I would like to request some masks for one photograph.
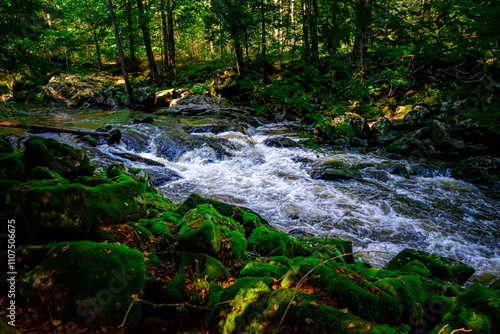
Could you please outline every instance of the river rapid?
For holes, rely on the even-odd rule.
[[[489,285],[500,277],[500,193],[451,178],[450,170],[433,164],[391,158],[383,152],[330,147],[325,146],[318,149],[269,147],[263,144],[265,139],[285,136],[296,141],[300,139],[294,123],[247,125],[244,131],[203,131],[185,132],[184,120],[164,115],[150,124],[130,124],[131,119],[146,116],[126,110],[114,111],[87,110],[30,115],[23,115],[27,123],[66,127],[95,129],[105,124],[115,124],[121,128],[123,135],[121,143],[117,145],[102,144],[92,149],[71,135],[41,134],[74,145],[84,146],[89,149],[91,158],[103,164],[120,161],[129,166],[142,168],[151,173],[160,193],[178,204],[193,193],[232,204],[248,207],[257,212],[278,229],[296,235],[308,234],[341,238],[352,241],[359,258],[375,266],[382,267],[403,248],[414,248],[462,261],[474,267],[476,272],[472,279]],[[311,171],[322,163],[333,161],[360,171],[362,178],[357,180],[325,181],[311,177]],[[1,129],[0,134],[14,134],[25,137],[23,130]],[[142,157],[133,162],[129,156]],[[411,171],[410,176],[397,170]]]

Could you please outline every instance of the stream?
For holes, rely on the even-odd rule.
[[[66,127],[96,129],[105,124],[116,124],[122,130],[123,136],[120,145],[100,145],[93,148],[69,135],[45,134],[40,135],[87,148],[92,159],[104,164],[121,161],[129,166],[143,168],[151,174],[159,193],[179,204],[193,192],[209,198],[247,207],[259,213],[278,229],[293,235],[308,234],[335,237],[351,240],[360,258],[374,266],[383,266],[403,248],[414,248],[459,260],[477,269],[472,279],[488,285],[500,277],[500,193],[451,178],[449,170],[439,166],[392,159],[383,153],[325,147],[318,149],[269,147],[263,144],[264,140],[280,136],[298,140],[296,124],[260,124],[256,121],[245,125],[243,133],[231,127],[213,132],[214,127],[192,126],[193,119],[165,116],[161,116],[154,123],[130,125],[130,119],[148,116],[125,110],[114,111],[86,110],[20,116],[28,123]],[[310,172],[321,163],[332,161],[351,167],[361,172],[362,180],[325,181],[311,177]],[[15,134],[24,137],[24,130],[0,128],[0,134]],[[395,171],[395,165],[414,171],[409,178]],[[199,117],[196,124],[216,124],[215,119]]]

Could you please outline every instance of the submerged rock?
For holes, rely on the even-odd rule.
[[[263,141],[263,144],[269,147],[282,148],[289,148],[298,147],[300,146],[296,142],[291,139],[284,137],[276,137],[272,138],[268,138]]]
[[[411,249],[405,249],[397,254],[389,263],[387,267],[388,270],[398,270],[403,268],[412,261],[417,260],[428,268],[430,272],[434,277],[445,280],[453,281],[459,284],[462,284],[474,274],[475,270],[470,266],[458,261],[417,250]]]
[[[362,179],[361,173],[357,170],[345,164],[341,161],[327,161],[327,162],[316,164],[312,170],[310,174],[312,178],[316,179],[329,180],[331,181],[340,180]]]
[[[64,324],[76,324],[82,328],[98,328],[102,326],[120,326],[128,311],[127,326],[133,328],[138,322],[141,316],[141,305],[134,305],[129,309],[134,298],[140,298],[145,286],[144,258],[141,253],[128,247],[87,241],[55,243],[50,249],[41,265],[24,277],[20,289],[21,295],[40,310],[50,307],[54,319],[62,320]]]

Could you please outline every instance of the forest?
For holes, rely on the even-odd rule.
[[[379,333],[412,334],[500,333],[500,39],[500,1],[431,0],[0,0],[0,165],[0,333],[227,333]]]

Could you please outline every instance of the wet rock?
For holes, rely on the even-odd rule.
[[[429,127],[425,127],[420,129],[406,134],[396,141],[386,147],[387,151],[392,152],[403,154],[407,155],[415,151],[417,155],[420,153],[421,156],[426,157],[434,153],[435,153],[435,142],[431,138],[431,131]]]
[[[431,133],[430,135],[435,147],[439,150],[444,151],[448,151],[455,150],[453,151],[462,150],[465,148],[465,144],[462,139],[457,136],[454,131],[452,127],[445,123],[438,120],[432,120],[428,123],[430,124]]]
[[[111,125],[107,125],[107,126],[97,129],[96,132],[105,132],[110,134],[106,136],[106,140],[109,145],[115,144],[119,144],[122,136],[121,131],[115,127]]]
[[[154,105],[155,101],[155,93],[153,88],[148,86],[144,87],[137,87],[133,88],[133,92],[139,103],[143,104],[144,105]]]
[[[373,133],[380,134],[378,133],[383,134],[390,132],[392,127],[391,123],[389,119],[385,117],[383,117],[379,119],[372,125],[371,129]]]
[[[138,129],[132,128],[123,129],[121,141],[125,144],[128,150],[132,150],[137,153],[148,152],[150,151],[149,142],[152,135],[149,131],[147,131],[143,128]]]
[[[296,142],[291,139],[284,137],[275,137],[271,138],[268,138],[263,141],[263,144],[269,147],[282,148],[286,148],[299,147],[299,146]]]
[[[500,134],[496,133],[489,129],[485,127],[474,122],[472,119],[468,118],[453,125],[453,129],[456,134],[466,142],[476,144],[481,144],[488,148],[492,150],[500,146]]]
[[[440,279],[447,280],[462,284],[474,274],[475,269],[463,263],[444,257],[442,257],[422,251],[411,249],[405,249],[397,254],[389,263],[387,267],[388,270],[398,270],[402,268],[411,261],[417,260],[428,268],[431,274],[435,277]]]
[[[347,112],[343,115],[337,117],[332,120],[330,125],[333,127],[333,133],[343,136],[354,136],[360,139],[366,139],[371,136],[371,132],[370,128],[368,124],[362,117],[355,113]]]
[[[84,241],[79,242],[65,242],[53,245],[39,267],[27,274],[20,287],[21,295],[32,303],[33,307],[41,310],[49,308],[54,319],[62,320],[63,324],[76,323],[80,326],[80,330],[86,328],[98,328],[102,326],[119,326],[128,312],[127,322],[128,326],[134,327],[141,318],[141,306],[136,305],[129,309],[135,294],[140,298],[145,285],[144,257],[140,252],[122,246]],[[53,309],[51,305],[59,305]]]
[[[161,163],[154,160],[149,159],[133,154],[126,152],[113,152],[113,154],[121,157],[128,160],[141,163],[152,166],[158,166],[162,167],[166,165]]]
[[[452,175],[456,178],[463,179],[473,183],[491,185],[496,186],[494,185],[500,186],[500,158],[486,156],[470,157],[462,161],[458,165]]]
[[[378,133],[375,135],[375,139],[379,145],[387,145],[396,141],[400,139],[404,136],[405,136],[405,132],[401,131],[393,131],[395,130],[384,133]]]
[[[23,160],[29,173],[37,166],[47,167],[53,171],[70,180],[74,179],[78,176],[92,176],[95,168],[91,163],[89,158],[83,150],[78,148],[74,148],[66,144],[61,143],[53,139],[46,139],[38,137],[30,137],[25,143],[25,150],[23,156]]]
[[[161,168],[143,168],[143,170],[147,172],[151,177],[152,184],[156,187],[165,185],[167,183],[171,182],[176,181],[183,178],[180,174],[170,169],[163,167]]]
[[[153,123],[154,121],[155,120],[151,117],[147,117],[140,120],[136,119],[135,118],[132,122],[132,124],[142,124]]]
[[[312,178],[316,179],[329,180],[333,181],[338,180],[362,179],[360,171],[356,170],[351,167],[346,165],[342,162],[334,161],[331,161],[318,164],[313,168],[310,174]]]

